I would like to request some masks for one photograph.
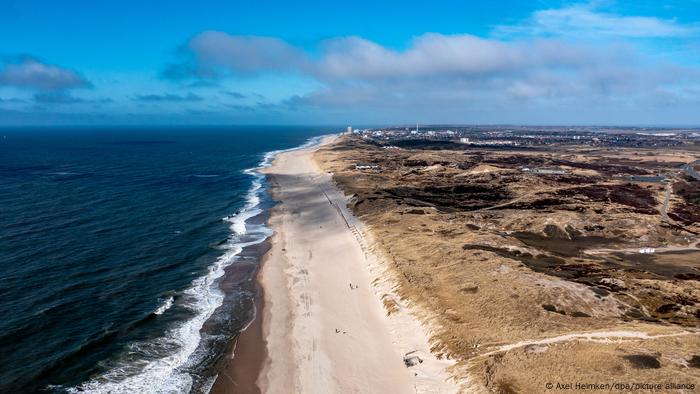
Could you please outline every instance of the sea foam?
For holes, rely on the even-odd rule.
[[[161,315],[170,308],[173,304],[174,299],[171,295],[161,306],[160,305],[154,313],[157,315]]]
[[[265,154],[258,167],[244,171],[254,178],[246,195],[246,203],[240,212],[222,219],[230,223],[230,228],[234,236],[224,246],[224,252],[208,269],[206,274],[192,281],[189,287],[183,291],[177,302],[192,311],[194,316],[165,332],[163,336],[153,341],[145,342],[137,342],[130,344],[121,361],[117,361],[107,372],[94,377],[78,386],[66,389],[72,393],[178,393],[189,392],[194,381],[188,371],[201,340],[201,329],[217,308],[222,305],[225,295],[219,288],[217,280],[224,276],[225,268],[236,261],[237,257],[245,247],[261,243],[272,234],[272,230],[264,225],[250,225],[247,221],[263,212],[260,207],[261,195],[265,176],[258,171],[261,167],[269,167],[276,155],[283,152],[306,148],[319,143],[324,136],[310,138],[304,145],[291,149],[271,151]],[[174,297],[170,297],[153,313],[160,315],[172,306]],[[247,242],[241,242],[237,236],[246,234]],[[212,380],[207,386],[211,387]]]

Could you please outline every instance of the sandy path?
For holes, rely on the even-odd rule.
[[[698,332],[683,331],[661,334],[651,334],[639,331],[602,331],[598,332],[572,333],[558,336],[535,340],[521,341],[514,343],[500,346],[495,350],[478,355],[478,359],[498,353],[505,352],[515,349],[535,345],[547,345],[573,341],[583,341],[603,343],[618,343],[630,340],[652,340],[661,338],[682,336],[689,335],[698,335]]]
[[[411,371],[403,365],[403,355],[394,343],[387,317],[379,298],[373,293],[363,250],[335,204],[330,203],[329,198],[337,198],[337,190],[310,158],[311,148],[280,154],[265,172],[270,176],[273,198],[280,202],[273,211],[270,222],[276,234],[272,237],[272,246],[262,270],[261,283],[265,290],[265,309],[263,313],[263,331],[269,356],[258,380],[263,393],[343,393],[348,392],[371,393],[414,393]]]

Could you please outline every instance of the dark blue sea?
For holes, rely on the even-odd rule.
[[[265,190],[265,178],[254,170],[271,159],[271,152],[294,148],[334,129],[315,127],[183,127],[179,128],[46,128],[0,129],[0,392],[102,392],[107,393],[206,392],[222,363],[222,357],[234,337],[254,316],[255,273],[264,241],[271,233],[265,225],[265,211],[271,204]]]

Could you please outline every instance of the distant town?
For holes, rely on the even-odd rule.
[[[383,142],[400,141],[403,146],[413,140],[418,141],[422,144],[432,141],[437,145],[448,143],[494,147],[501,146],[510,148],[517,147],[529,147],[545,145],[574,145],[636,147],[700,147],[700,129],[694,128],[601,127],[584,126],[570,127],[499,126],[425,126],[416,125],[409,127],[395,127],[371,129],[356,129],[348,128],[348,132],[370,139]]]
[[[680,165],[672,171],[644,173],[623,172],[614,174],[614,178],[622,179],[634,183],[664,183],[671,182],[675,174],[683,174],[695,180],[700,180],[700,129],[682,128],[590,127],[481,126],[417,126],[410,127],[395,127],[371,129],[355,129],[348,127],[346,134],[350,134],[373,143],[381,145],[383,149],[420,149],[490,151],[539,151],[543,152],[552,150],[571,148],[587,151],[591,154],[603,149],[632,148],[645,149],[647,156],[652,154],[648,149],[670,149],[676,151],[698,152],[695,160]],[[571,170],[557,166],[537,166],[521,165],[519,171],[536,175],[569,175]],[[378,171],[382,169],[375,163],[356,163],[355,168],[359,170],[368,170]]]

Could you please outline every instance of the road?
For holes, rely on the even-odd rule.
[[[686,246],[665,246],[655,247],[654,253],[675,252],[679,252],[696,251],[700,250],[700,239],[694,245]],[[588,254],[592,255],[614,253],[639,253],[639,247],[635,248],[625,248],[613,249],[609,248],[589,249],[583,251],[584,254]]]
[[[688,175],[692,177],[697,180],[700,180],[700,174],[693,168],[693,164],[694,165],[700,164],[700,160],[696,160],[696,161],[686,164],[681,167],[684,172]]]

